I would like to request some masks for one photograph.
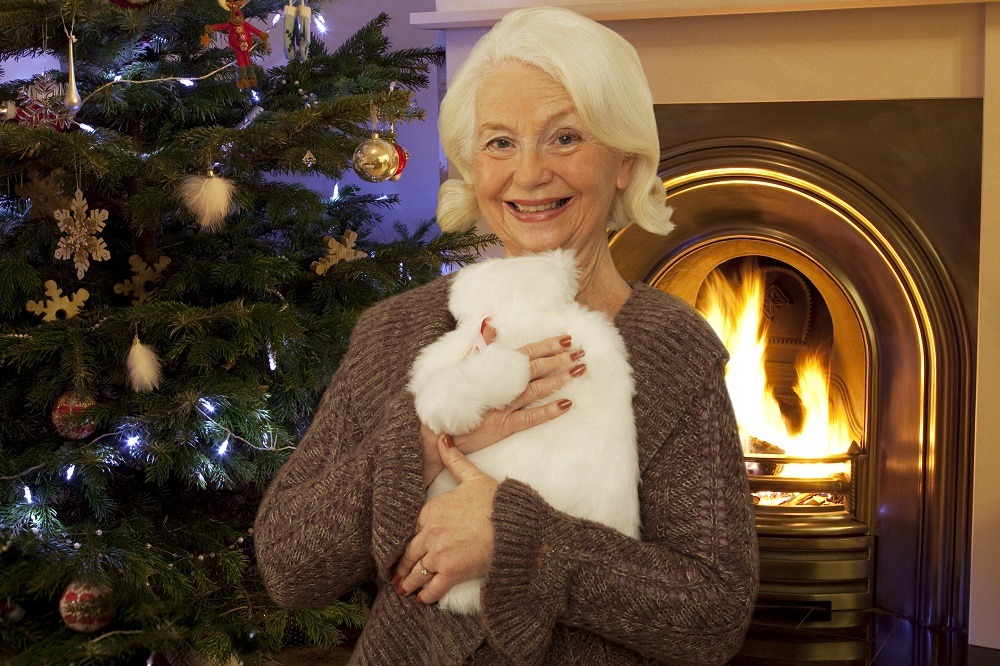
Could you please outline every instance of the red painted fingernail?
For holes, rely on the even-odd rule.
[[[398,586],[402,579],[402,577],[397,571],[392,577],[390,581],[390,585],[394,586]]]
[[[401,585],[397,585],[395,590],[398,596],[403,597],[407,596],[408,593],[404,590]]]
[[[426,604],[427,602],[422,599],[418,593],[414,600],[418,603],[422,604]]]
[[[570,347],[572,343],[572,336],[565,336],[559,339],[559,344],[563,347]]]
[[[585,351],[581,349],[574,352],[570,355],[570,361],[576,361],[585,356]]]
[[[561,410],[565,410],[569,409],[572,405],[572,401],[568,399],[562,399],[556,404]]]
[[[578,377],[584,373],[587,367],[583,364],[579,364],[570,369],[569,373],[574,377]]]
[[[447,448],[454,448],[455,446],[454,440],[451,435],[447,434],[443,435],[444,443]]]

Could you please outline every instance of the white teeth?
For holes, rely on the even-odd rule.
[[[558,200],[550,203],[532,206],[524,206],[520,205],[515,202],[511,202],[514,208],[519,212],[530,213],[541,212],[554,209],[560,206],[566,200]]]

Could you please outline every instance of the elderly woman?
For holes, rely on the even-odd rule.
[[[656,175],[658,143],[649,90],[634,50],[614,32],[567,10],[536,8],[511,12],[480,40],[452,82],[441,108],[440,129],[446,152],[462,176],[442,186],[438,219],[445,230],[484,220],[502,241],[507,257],[566,247],[575,251],[581,276],[577,301],[611,319],[626,343],[637,391],[633,402],[638,444],[642,535],[637,541],[610,528],[556,511],[529,486],[514,479],[493,479],[464,457],[511,434],[558,417],[574,407],[552,394],[586,371],[585,359],[564,335],[521,348],[531,360],[532,381],[523,395],[505,408],[490,412],[475,431],[455,438],[420,424],[406,383],[418,351],[456,326],[447,308],[450,279],[444,278],[373,307],[358,321],[348,352],[321,403],[310,430],[268,490],[255,525],[259,568],[275,601],[290,607],[323,606],[362,581],[376,579],[380,588],[352,661],[361,664],[503,664],[720,663],[736,653],[744,634],[756,591],[757,559],[752,513],[734,417],[723,379],[727,353],[701,318],[681,301],[642,284],[629,285],[614,269],[605,232],[634,222],[658,234],[671,228],[663,187]],[[484,576],[481,613],[467,617],[444,612],[434,603],[455,584]],[[459,482],[458,487],[424,504],[425,489],[445,466]]]

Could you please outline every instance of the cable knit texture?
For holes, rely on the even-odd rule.
[[[447,308],[449,278],[444,278],[371,307],[357,323],[350,347],[302,442],[271,484],[260,507],[255,532],[258,565],[274,601],[289,607],[322,607],[361,582],[374,578],[381,587],[351,663],[361,664],[704,664],[723,663],[739,649],[749,619],[758,579],[756,534],[733,412],[724,383],[725,351],[705,322],[682,301],[639,283],[614,321],[627,345],[638,391],[633,404],[638,434],[642,539],[637,541],[605,526],[557,512],[526,484],[509,479],[500,485],[493,506],[495,552],[482,590],[483,610],[479,616],[457,616],[397,596],[387,581],[412,532],[423,498],[419,426],[407,384],[409,370],[419,350],[456,326]]]

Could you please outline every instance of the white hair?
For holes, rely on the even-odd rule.
[[[671,209],[665,205],[665,189],[657,174],[659,159],[659,141],[650,91],[636,51],[626,40],[613,31],[570,10],[552,7],[540,7],[515,10],[499,21],[474,47],[452,80],[441,105],[438,126],[445,153],[459,171],[461,179],[450,179],[441,185],[436,219],[445,232],[465,229],[473,225],[481,216],[473,188],[473,141],[479,85],[489,72],[510,63],[523,63],[543,71],[564,87],[586,127],[598,142],[619,153],[633,157],[630,182],[624,190],[616,193],[606,227],[617,230],[633,222],[653,233],[666,234],[674,227],[670,220]]]

